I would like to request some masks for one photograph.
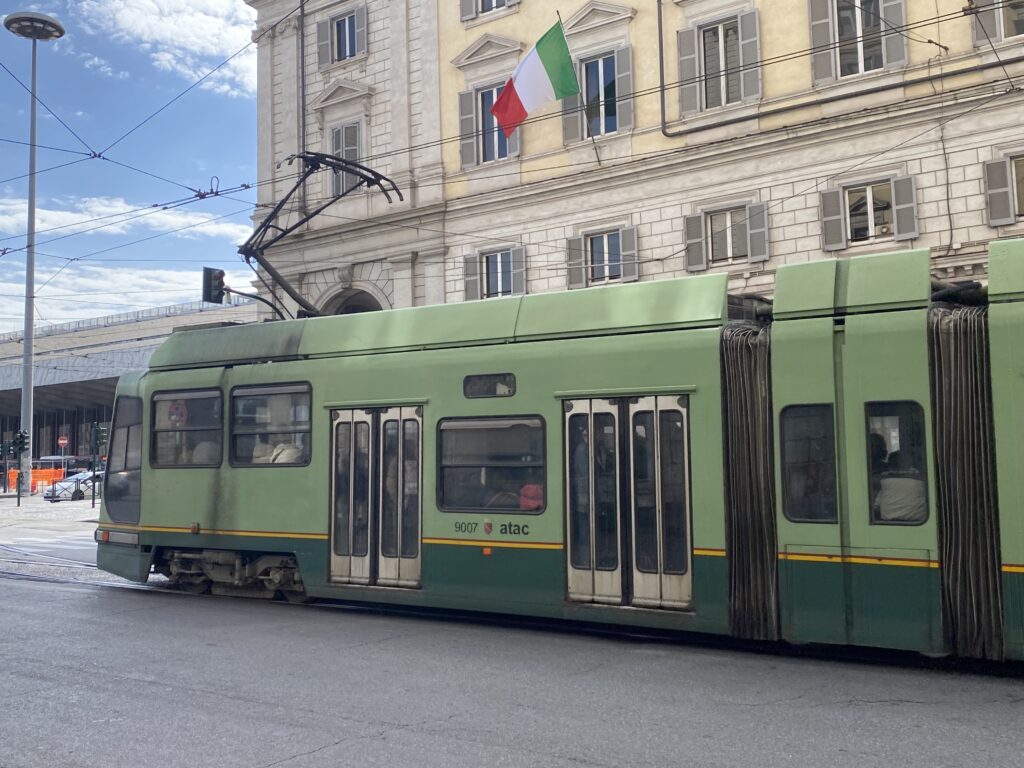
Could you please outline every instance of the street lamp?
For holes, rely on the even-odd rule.
[[[36,131],[36,94],[37,80],[36,54],[37,42],[56,40],[64,35],[65,30],[57,20],[43,14],[31,12],[18,12],[8,15],[4,20],[4,25],[12,34],[32,40],[28,206],[28,218],[26,248],[26,273],[22,392],[21,411],[21,431],[28,434],[28,445],[20,457],[21,468],[19,480],[25,493],[31,493],[32,448],[31,441],[33,433],[33,379],[35,217]]]

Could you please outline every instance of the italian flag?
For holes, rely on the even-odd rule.
[[[491,112],[508,138],[530,113],[546,103],[580,93],[580,87],[560,21],[547,31],[519,64],[492,108]]]

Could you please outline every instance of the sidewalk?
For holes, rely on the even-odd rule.
[[[95,509],[93,509],[89,498],[82,501],[63,501],[52,503],[44,500],[40,494],[28,497],[23,497],[19,508],[15,496],[0,496],[0,542],[9,542],[14,538],[31,537],[46,538],[57,537],[70,533],[95,530],[99,509],[99,498]]]

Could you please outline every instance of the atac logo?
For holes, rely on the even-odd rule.
[[[492,533],[493,527],[492,523],[489,519],[485,519],[483,523],[483,530],[486,535],[491,535]]]

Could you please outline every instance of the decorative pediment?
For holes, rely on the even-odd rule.
[[[470,67],[507,56],[517,60],[523,49],[522,43],[511,39],[489,34],[484,34],[451,61],[458,68],[464,70]]]
[[[314,101],[312,108],[318,110],[359,99],[367,99],[371,93],[369,87],[358,83],[344,80],[339,80],[329,84],[322,94]]]
[[[325,124],[325,116],[327,112],[339,113],[339,116],[352,117],[369,112],[371,92],[369,87],[355,82],[344,80],[330,82],[321,95],[314,100],[311,106],[322,131]]]
[[[606,2],[599,0],[592,0],[563,23],[563,28],[567,37],[611,25],[626,24],[635,16],[636,10],[629,7]]]

